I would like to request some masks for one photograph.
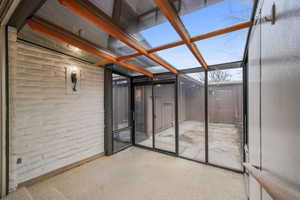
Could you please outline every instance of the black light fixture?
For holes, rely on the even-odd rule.
[[[75,93],[77,90],[77,80],[78,82],[77,75],[77,71],[75,70],[74,69],[71,73],[71,79],[72,85],[72,89]]]

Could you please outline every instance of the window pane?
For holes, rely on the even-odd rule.
[[[181,6],[182,9],[180,11],[181,19],[191,36],[195,36],[201,34],[209,32],[239,23],[249,20],[251,15],[252,10],[253,2],[252,0],[222,0],[207,1],[207,3],[204,1],[197,1],[183,0]]]
[[[135,143],[141,145],[153,148],[153,131],[152,100],[152,86],[138,86],[136,87],[135,88]]]
[[[159,46],[165,44],[166,44],[180,40],[181,40],[177,33],[174,29],[168,22],[164,22],[164,23],[151,27],[140,32],[140,33],[144,38],[150,45],[148,48]],[[168,37],[162,37],[162,33]]]
[[[248,29],[243,29],[245,30],[241,30],[211,38],[204,40],[199,41],[195,43],[199,50],[202,54],[204,58],[208,65],[213,65],[231,62],[240,61],[243,59],[244,51],[247,38]]]
[[[112,54],[116,54],[118,56],[130,54],[137,52],[131,48],[126,46],[121,42],[110,36],[108,34],[92,24],[87,22],[85,19],[79,16],[60,4],[59,1],[52,0],[50,1],[46,1],[41,8],[37,11],[36,15],[42,18],[67,30],[88,40],[100,47],[107,48],[112,51]],[[34,32],[27,25],[26,28],[21,31],[22,38],[42,45],[46,45],[52,48],[65,52],[73,52],[73,54],[77,54],[76,57],[81,57],[87,53],[87,52],[75,48],[70,45],[62,46],[61,42],[50,42],[52,39],[42,34],[37,34]],[[93,0],[90,2],[110,16],[112,13],[113,1],[105,1]],[[97,60],[92,62],[96,62],[101,60],[97,55]]]
[[[157,52],[157,56],[158,55],[164,59],[176,68],[179,69],[183,69],[199,67],[201,66],[194,56],[190,51],[185,45],[181,45],[183,46],[180,46],[164,50]]]
[[[205,161],[205,87],[204,83],[205,79],[205,75],[204,71],[199,73],[193,73],[180,76],[179,87],[179,94],[178,98],[179,108],[179,155],[191,159],[201,161]]]
[[[145,56],[137,56],[139,57],[132,58],[126,61],[127,62],[131,63],[140,67],[144,68],[150,72],[153,73],[159,73],[168,72],[168,70],[158,64]]]
[[[131,144],[131,129],[127,129],[119,132],[114,132],[113,135],[113,151],[115,152],[119,151],[125,147]]]
[[[242,68],[236,69],[221,70],[208,72],[208,132],[209,162],[219,165],[235,169],[241,170],[242,154],[243,119],[243,93]]]
[[[119,57],[128,55],[133,54],[138,52],[132,48],[128,46],[122,42],[112,37],[111,36],[108,40],[108,49],[113,52],[118,56],[119,56]]]
[[[154,88],[154,106],[155,134],[155,148],[171,152],[175,152],[175,123],[175,84],[158,84],[153,86]]]
[[[126,77],[115,74],[113,74],[113,130],[119,130],[117,129],[125,128],[129,126],[129,79]]]
[[[252,0],[224,0],[202,1],[198,1],[182,0],[180,6],[179,12],[178,13],[183,23],[191,36],[191,37],[213,31],[246,21],[249,21],[252,12],[253,2]],[[242,60],[247,37],[248,29],[242,29],[244,30],[237,31],[227,34],[196,42],[196,46],[197,46],[207,64],[212,65],[238,61]]]
[[[125,30],[129,33],[137,40],[147,49],[156,46],[179,40],[180,38],[176,32],[172,27],[165,17],[156,6],[153,0],[124,0],[120,2],[120,23]],[[162,32],[169,37],[162,37]]]

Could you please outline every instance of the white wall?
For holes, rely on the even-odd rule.
[[[100,153],[104,152],[104,69],[79,62],[72,58],[21,42],[16,41],[16,31],[10,28],[9,39],[10,95],[10,176],[10,189],[14,189],[17,184],[54,170]],[[80,68],[82,73],[81,82],[81,90],[79,95],[67,95],[65,87],[65,67],[74,66]],[[17,164],[17,158],[22,158],[22,164]]]

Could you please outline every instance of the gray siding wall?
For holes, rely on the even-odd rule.
[[[103,152],[104,150],[104,84],[103,80],[104,76],[104,69],[79,62],[69,57],[65,56],[43,49],[20,42],[16,40],[16,31],[11,28],[9,34],[10,100],[10,162],[9,183],[11,191],[20,183],[81,160]],[[65,67],[76,66],[81,70],[81,90],[79,95],[67,95],[65,87]],[[17,164],[17,159],[22,159],[22,163]]]

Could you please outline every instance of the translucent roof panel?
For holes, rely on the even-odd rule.
[[[165,17],[156,6],[153,0],[124,0],[120,2],[120,8],[121,8],[119,21],[125,30],[129,33],[142,45],[147,49],[157,46],[180,40],[179,36]]]
[[[69,10],[62,5],[56,0],[47,0],[39,10],[35,14],[35,16],[38,16],[48,21],[53,24],[57,25],[67,30],[88,40],[101,47],[110,49],[114,55],[121,56],[126,55],[137,52],[135,50],[127,46],[121,42],[110,36],[106,33],[88,21]],[[102,10],[108,15],[111,15],[112,11],[112,7],[113,5],[112,1],[97,1],[95,0],[91,2]],[[113,45],[108,41],[115,41]],[[52,14],[55,13],[55,15]]]
[[[145,39],[151,47],[156,47],[165,44],[177,41],[182,39],[179,36],[170,24],[166,22],[163,23],[142,31],[140,33]]]
[[[179,14],[181,15],[181,19],[191,36],[195,36],[201,34],[213,31],[222,28],[226,27],[249,20],[251,15],[253,4],[253,0],[226,0],[222,1],[216,0],[207,1],[207,4],[200,0],[199,1],[183,0],[183,10]],[[194,7],[199,9],[193,9],[188,7]]]
[[[164,59],[176,68],[180,70],[185,69],[199,67],[201,67],[200,63],[198,62],[194,56],[190,51],[185,45],[181,45],[183,46],[180,46],[164,50],[156,52],[158,53],[155,53]]]
[[[112,16],[113,11],[114,1],[112,0],[88,0],[97,7],[99,8],[107,14],[107,15]]]
[[[244,29],[242,30],[236,31],[204,40],[199,41],[195,43],[202,55],[208,65],[213,65],[231,62],[239,61],[243,59],[243,56],[246,42],[247,38],[248,29]]]
[[[137,56],[139,57],[132,58],[124,62],[128,62],[143,68],[147,70],[152,73],[158,73],[169,72],[165,68],[159,65],[148,58],[144,56]]]
[[[126,75],[131,76],[143,75],[143,74],[136,72],[122,66],[115,64],[114,64],[109,67],[109,68],[118,72],[122,73]]]
[[[61,42],[38,32],[33,31],[28,25],[25,25],[18,33],[18,38],[26,41],[30,41],[31,42],[57,51],[69,55],[79,58],[88,62],[95,63],[102,60],[100,57],[95,55],[79,49],[79,48],[73,46],[66,43]]]
[[[112,51],[119,56],[123,56],[131,54],[137,53],[137,51],[128,46],[122,42],[114,38],[110,37],[109,40],[108,45],[108,49]]]

